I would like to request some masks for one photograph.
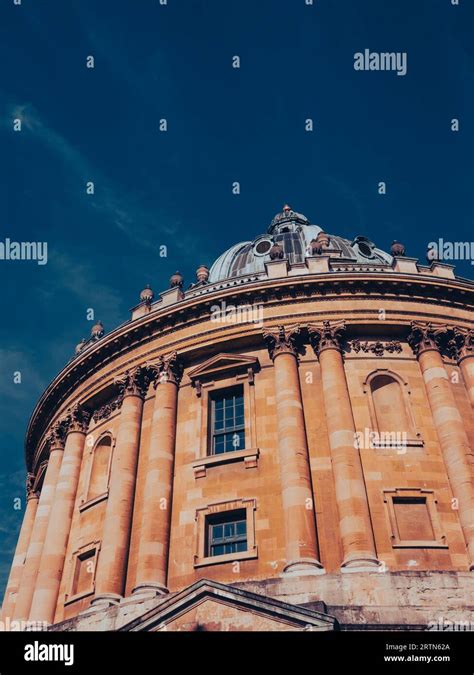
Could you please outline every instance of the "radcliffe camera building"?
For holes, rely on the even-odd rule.
[[[100,322],[94,326],[90,340],[79,343],[76,354],[44,392],[33,413],[26,436],[27,504],[2,608],[2,620],[45,621],[55,630],[194,631],[426,629],[437,621],[466,621],[472,611],[474,556],[473,454],[474,442],[474,334],[472,318],[474,282],[455,276],[453,267],[436,259],[426,264],[406,255],[403,245],[394,241],[389,255],[361,235],[350,241],[326,232],[286,205],[262,235],[231,247],[208,268],[200,265],[195,282],[188,285],[177,272],[157,299],[147,286],[129,320],[106,335]]]

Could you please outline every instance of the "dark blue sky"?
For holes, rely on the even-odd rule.
[[[474,11],[470,0],[453,7],[450,0],[314,0],[313,7],[300,0],[169,0],[165,7],[156,0],[22,0],[21,6],[2,0],[0,14],[0,240],[48,241],[49,264],[0,261],[1,304],[0,347],[0,598],[4,588],[22,514],[13,509],[13,499],[24,492],[23,440],[29,416],[43,389],[72,355],[76,343],[91,330],[85,311],[92,307],[108,331],[127,319],[142,287],[149,281],[156,292],[166,289],[170,274],[179,269],[190,283],[200,262],[209,264],[231,244],[262,233],[285,201],[331,233],[351,238],[364,233],[386,250],[394,237],[407,244],[407,254],[424,259],[428,241],[439,238],[462,241],[472,239],[474,170],[473,93]],[[402,77],[393,72],[355,72],[354,53],[362,50],[408,52],[408,74]],[[472,278],[473,266],[461,262],[457,273]],[[85,182],[95,181],[95,195],[86,195]],[[306,118],[314,119],[314,133],[303,130]],[[451,132],[451,118],[460,118],[460,132]],[[378,195],[378,181],[387,181],[387,195]],[[13,119],[22,118],[22,132],[13,132]],[[87,55],[95,56],[95,69],[85,68]],[[159,119],[167,118],[168,132],[158,131]],[[232,56],[240,55],[241,69],[232,69]],[[240,181],[241,195],[232,195],[232,182]],[[159,258],[159,245],[168,246],[168,258]],[[13,372],[22,372],[22,384],[13,384]]]

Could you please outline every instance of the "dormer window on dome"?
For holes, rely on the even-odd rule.
[[[268,254],[273,244],[273,240],[268,237],[267,237],[256,240],[254,244],[253,251],[255,256],[264,256]]]
[[[354,247],[359,254],[366,258],[373,258],[375,251],[375,244],[367,238],[363,236],[357,236],[350,246]]]
[[[251,241],[244,241],[234,245],[217,258],[209,272],[209,283],[240,277],[266,274],[266,264],[275,259],[285,259],[290,267],[303,264],[308,256],[324,255],[342,264],[365,265],[369,262],[371,267],[375,265],[383,267],[392,264],[391,255],[375,247],[374,243],[364,236],[358,236],[352,241],[330,233],[325,233],[320,226],[313,224],[302,214],[295,211],[286,204],[282,211],[273,218],[265,234],[261,233]]]

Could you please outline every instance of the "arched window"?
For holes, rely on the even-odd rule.
[[[396,431],[410,433],[411,427],[400,382],[390,375],[386,374],[381,374],[374,377],[370,382],[370,386],[377,425],[379,432],[391,432]]]
[[[379,435],[374,441],[377,447],[399,447],[403,450],[408,446],[422,446],[423,442],[420,433],[416,431],[415,423],[410,404],[410,392],[407,383],[396,374],[384,369],[379,369],[368,375],[364,383],[364,393],[368,394],[368,402],[370,413],[372,431]]]
[[[106,493],[108,486],[109,469],[112,445],[112,439],[110,435],[101,437],[93,450],[92,455],[92,463],[87,494],[87,502]]]

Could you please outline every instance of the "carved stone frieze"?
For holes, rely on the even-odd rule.
[[[349,342],[348,345],[353,351],[357,353],[361,352],[368,353],[372,353],[377,356],[383,356],[385,352],[392,353],[402,353],[402,346],[400,342],[396,341],[387,341],[389,342],[376,341],[372,342],[366,341],[364,342],[356,339]]]
[[[119,410],[121,406],[124,398],[120,395],[115,398],[94,411],[92,418],[95,423],[108,419],[115,411]]]

